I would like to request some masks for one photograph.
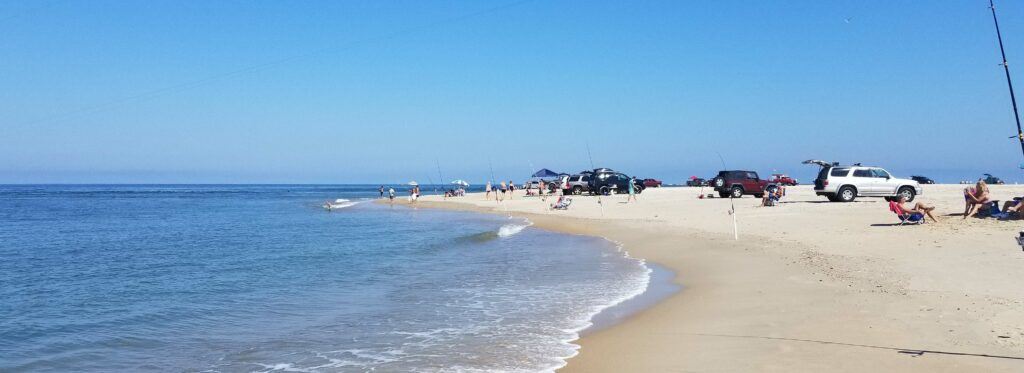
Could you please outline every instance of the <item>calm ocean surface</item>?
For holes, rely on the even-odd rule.
[[[376,186],[0,186],[0,371],[107,372],[132,371],[244,372],[299,371],[547,371],[562,365],[577,349],[569,343],[599,310],[644,291],[651,271],[641,262],[624,256],[612,243],[594,238],[557,234],[527,227],[529,222],[498,216],[388,206],[363,202],[330,213],[319,207],[327,199],[345,198],[358,202],[377,197]]]

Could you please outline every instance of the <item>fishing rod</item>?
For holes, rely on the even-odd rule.
[[[593,160],[592,155],[589,144],[589,139],[586,143],[586,147],[589,161],[592,169],[592,171],[596,170]],[[600,208],[601,216],[604,217],[604,212],[602,198],[600,191],[597,191],[598,203]],[[591,182],[596,176],[596,174],[592,172],[591,175]]]
[[[490,182],[492,186],[492,190],[494,190],[494,176],[492,162],[490,158],[488,159],[490,174]],[[495,193],[496,197],[495,199],[496,203],[499,202],[497,198],[497,193]]]
[[[1014,113],[1018,132],[1017,137],[1020,143],[1023,156],[1024,154],[1024,132],[1022,129],[1019,113],[1016,101],[1010,73],[1003,43],[997,17],[994,2],[994,0],[989,0],[991,10],[1001,54],[1003,60],[1001,64],[1003,66],[1010,94],[1011,101]]]
[[[444,181],[444,180],[439,163],[439,161],[437,157],[435,157],[435,162],[439,176],[440,180],[439,181],[442,185],[442,190],[444,190],[444,185],[443,187]]]
[[[738,241],[738,226],[736,214],[736,210],[734,202],[734,198],[732,193],[729,193],[729,197],[731,208],[729,213],[732,217],[733,224],[734,230],[734,239]],[[716,152],[723,166],[723,170],[727,171],[728,169],[720,152]]]

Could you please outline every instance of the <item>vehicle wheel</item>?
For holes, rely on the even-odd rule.
[[[602,186],[599,190],[599,195],[610,195],[610,188],[606,186]]]
[[[914,199],[916,194],[913,188],[911,187],[902,187],[897,191],[897,196],[906,198],[906,202],[912,202]]]
[[[852,202],[856,199],[857,195],[856,189],[851,186],[845,186],[839,189],[837,198],[841,202]]]
[[[581,195],[583,191],[581,186],[578,185],[573,187],[572,192],[573,195]]]
[[[720,192],[718,193],[721,198],[728,198],[730,195],[730,193],[728,192]]]
[[[723,187],[724,185],[724,179],[720,177],[719,178],[715,178],[713,181],[713,185],[716,187]]]
[[[734,198],[741,198],[743,194],[743,188],[739,186],[733,186],[731,190],[731,196]]]

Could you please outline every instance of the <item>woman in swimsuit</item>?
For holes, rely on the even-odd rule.
[[[965,211],[963,218],[965,219],[977,208],[989,202],[990,196],[988,187],[984,180],[979,180],[974,188],[968,188],[964,190],[965,206]]]

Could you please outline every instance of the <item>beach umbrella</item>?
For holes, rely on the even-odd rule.
[[[469,183],[461,179],[459,179],[451,182],[451,184],[467,187],[470,185]]]
[[[415,181],[410,181],[408,184],[408,185],[413,186],[418,186],[419,184]]]
[[[694,175],[691,175],[690,178],[690,180],[694,180],[698,179],[698,177]]]

